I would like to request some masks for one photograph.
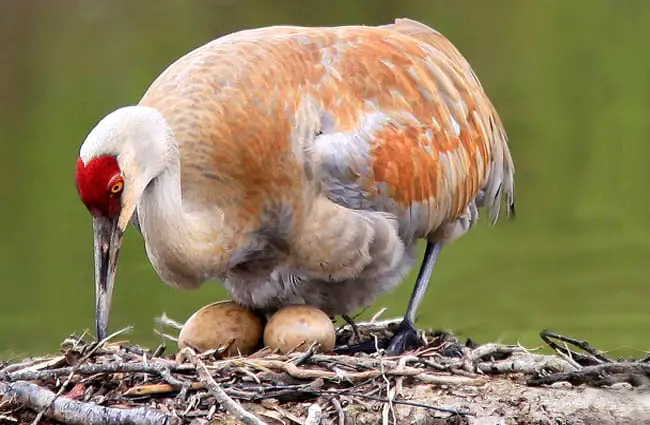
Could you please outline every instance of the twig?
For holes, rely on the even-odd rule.
[[[113,333],[107,336],[103,339],[95,344],[78,362],[79,364],[83,363],[87,360],[99,349],[103,347],[105,343],[118,336],[124,333],[127,333],[133,330],[133,326],[128,326]]]
[[[0,370],[0,379],[10,373],[21,371],[31,371],[44,369],[50,367],[55,367],[59,365],[67,364],[65,356],[62,355],[51,358],[42,358],[34,359],[6,366],[6,367]]]
[[[306,419],[304,425],[320,425],[322,418],[322,408],[317,404],[315,403],[310,406],[308,410],[308,414]]]
[[[34,416],[27,412],[35,409],[35,423],[58,409],[61,403],[73,400],[96,406],[110,406],[126,412],[133,406],[150,404],[164,410],[161,414],[199,423],[218,419],[215,412],[225,410],[229,417],[249,424],[260,425],[270,418],[288,424],[305,425],[305,420],[315,420],[316,410],[320,408],[320,423],[346,424],[346,402],[372,409],[375,423],[394,423],[394,411],[400,404],[462,416],[473,414],[466,411],[427,405],[428,392],[423,403],[411,399],[408,386],[425,383],[436,386],[481,385],[494,380],[488,373],[509,377],[514,374],[539,377],[530,380],[528,385],[542,385],[566,380],[574,384],[607,385],[618,383],[628,386],[650,385],[650,362],[628,361],[603,362],[589,353],[579,357],[571,348],[576,340],[565,337],[555,338],[556,334],[545,335],[560,349],[551,355],[539,355],[519,345],[485,344],[463,344],[461,357],[451,358],[444,355],[445,345],[454,344],[455,338],[430,332],[426,346],[407,355],[390,358],[378,354],[377,341],[383,342],[393,331],[395,321],[387,320],[379,323],[357,323],[364,342],[375,350],[367,355],[316,354],[312,346],[304,353],[278,354],[262,349],[251,355],[215,359],[215,349],[201,354],[191,351],[187,363],[157,357],[148,350],[124,341],[102,341],[95,343],[69,337],[64,342],[65,355],[33,359],[15,365],[1,364],[0,379],[4,389],[14,386],[13,381],[32,380],[39,384],[52,403],[21,409],[20,398],[0,396],[0,413],[28,424]],[[322,404],[296,415],[295,408],[307,401]],[[262,414],[243,405],[244,401],[260,403],[266,410]],[[57,397],[71,386],[61,382],[67,374],[67,381],[78,384],[69,395]],[[349,338],[352,331],[347,325],[336,337]],[[594,349],[583,343],[580,348]],[[585,366],[590,361],[599,365]]]
[[[470,357],[473,362],[476,362],[484,358],[489,356],[493,356],[498,354],[503,355],[510,355],[516,353],[527,352],[524,348],[520,346],[512,345],[509,346],[492,343],[488,343],[479,346],[471,351]]]
[[[379,318],[387,309],[385,306],[384,308],[382,308],[374,314],[371,318],[369,322],[371,323],[375,323]]]
[[[614,361],[606,356],[600,351],[591,346],[586,340],[578,340],[570,337],[564,336],[548,330],[544,330],[540,334],[541,339],[550,347],[555,351],[564,355],[571,356],[571,358],[583,366],[594,365],[604,363],[610,363]],[[563,347],[554,341],[554,339],[567,343],[579,348],[589,354],[581,353],[571,350],[567,347]]]
[[[587,366],[577,370],[566,372],[560,372],[545,376],[535,377],[528,380],[527,384],[533,386],[547,385],[561,381],[567,381],[574,385],[589,384],[594,386],[609,385],[618,382],[626,382],[639,385],[650,381],[650,364],[635,362],[612,362],[591,366]],[[619,375],[618,377],[612,375]]]
[[[52,403],[62,394],[65,388],[70,382],[74,373],[75,372],[71,372],[68,376],[66,380],[61,385],[59,389],[52,400]],[[49,405],[39,411],[32,423],[32,425],[36,425],[39,423],[43,416],[45,412],[45,410],[51,407],[51,402]]]
[[[183,353],[195,367],[201,379],[215,398],[223,407],[226,411],[242,422],[247,425],[266,425],[266,423],[247,411],[237,402],[228,396],[221,387],[212,377],[209,371],[194,351],[190,348],[183,348]]]
[[[538,374],[543,371],[562,372],[576,370],[574,366],[565,360],[556,356],[533,355],[517,356],[510,359],[502,361],[494,361],[477,363],[476,368],[479,372],[487,374],[522,373],[527,374]]]
[[[57,421],[71,425],[114,425],[127,424],[150,425],[174,425],[182,423],[179,418],[148,407],[141,407],[130,409],[122,409],[106,407],[65,398],[56,398],[54,393],[31,383],[25,382],[4,383],[0,382],[0,395],[6,398],[12,398],[16,401],[25,405],[29,408],[36,411],[43,410],[46,416]]]
[[[282,370],[292,377],[300,379],[314,379],[319,378],[331,380],[338,380],[343,379],[354,382],[377,378],[381,376],[381,371],[376,369],[359,372],[348,373],[343,371],[333,372],[311,369],[301,369],[293,364],[275,360],[267,360],[258,359],[254,360],[236,360],[261,370],[268,369]],[[386,376],[401,376],[412,377],[424,383],[446,385],[478,385],[482,383],[482,380],[457,376],[442,376],[427,374],[425,370],[411,367],[405,367],[385,371]]]
[[[333,397],[330,401],[334,407],[336,411],[338,418],[338,425],[345,425],[345,418],[346,416],[341,404],[337,398]]]
[[[166,349],[166,345],[163,343],[159,345],[153,353],[152,356],[152,358],[156,358],[161,357],[164,353]]]
[[[396,391],[396,395],[403,396],[404,392],[403,391],[403,384],[405,377],[401,376],[398,376],[395,380]],[[415,361],[420,360],[417,357],[413,356],[403,356],[398,362],[398,368],[402,369],[406,366],[407,362],[415,357]]]
[[[393,423],[396,425],[397,421],[392,401],[394,397],[394,392],[391,388],[390,381],[388,377],[386,376],[385,371],[383,359],[380,357],[379,361],[380,365],[380,370],[381,376],[386,384],[386,393],[388,398],[382,411],[382,421],[383,425],[388,425],[388,414],[390,413],[393,419]],[[378,353],[379,351],[378,340],[375,335],[375,346]]]
[[[138,396],[158,394],[162,394],[177,391],[179,386],[174,386],[167,383],[161,383],[159,384],[145,384],[132,387],[125,391],[122,395],[126,397],[129,396]],[[205,388],[205,384],[201,382],[192,382],[189,388],[193,390]]]
[[[393,425],[397,425],[397,420],[393,404],[393,399],[395,395],[395,388],[391,388],[387,387],[387,402],[384,403],[382,410],[382,425],[389,425],[389,421],[388,419],[390,414],[393,420]]]
[[[154,319],[154,323],[160,326],[165,326],[170,327],[177,330],[181,330],[183,328],[183,324],[170,318],[171,317],[167,316],[166,312],[163,312],[162,315]]]
[[[314,356],[317,343],[316,342],[312,342],[312,343],[307,350],[307,351],[292,359],[291,362],[295,365],[297,366],[302,364],[309,360],[310,358]]]
[[[171,371],[188,370],[194,369],[193,365],[189,367],[181,365],[168,365],[157,363],[146,364],[138,363],[112,363],[108,364],[96,364],[68,367],[49,370],[24,371],[15,372],[4,375],[0,375],[0,380],[12,382],[15,381],[50,380],[60,376],[72,373],[77,374],[120,373],[150,373],[157,374],[167,381],[171,385],[183,387],[186,383],[175,378],[171,375]]]
[[[472,412],[450,408],[446,408],[415,402],[404,400],[394,400],[391,402],[394,404],[408,405],[409,406],[418,407],[441,412],[464,416],[476,416]],[[332,394],[345,395],[358,398],[362,398],[374,401],[385,403],[388,401],[386,398],[378,397],[367,394],[364,394],[347,391],[333,391],[323,390],[319,393],[326,394]]]

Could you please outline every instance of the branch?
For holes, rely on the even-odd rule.
[[[110,363],[108,364],[94,364],[88,365],[67,367],[48,370],[30,370],[7,373],[0,374],[0,380],[9,381],[53,380],[62,375],[68,375],[71,373],[83,375],[88,375],[108,373],[136,373],[140,372],[144,373],[157,374],[167,381],[170,385],[181,387],[187,383],[174,378],[171,374],[172,371],[193,370],[194,367],[184,367],[180,365],[168,365],[157,363],[151,363],[147,364],[139,363]]]
[[[319,405],[314,403],[308,409],[308,415],[305,421],[304,425],[320,425],[322,418],[322,410]]]
[[[205,384],[210,392],[226,411],[242,422],[247,425],[268,425],[262,421],[252,414],[247,411],[238,403],[227,395],[221,387],[213,378],[207,368],[191,348],[185,348],[181,351],[194,366],[200,378]]]
[[[358,382],[381,377],[381,370],[376,369],[359,372],[345,372],[343,371],[333,372],[314,369],[303,369],[298,367],[294,364],[276,360],[254,359],[256,360],[242,360],[241,362],[252,367],[280,370],[286,372],[289,376],[299,379],[313,379],[346,380],[352,382]],[[411,377],[427,384],[450,385],[479,385],[485,382],[482,379],[457,376],[444,376],[429,374],[425,370],[412,367],[401,367],[397,366],[392,369],[384,371],[386,376],[398,376]],[[364,360],[358,360],[358,364]],[[393,361],[391,365],[396,364]]]
[[[595,386],[606,385],[611,385],[618,382],[627,382],[633,385],[638,386],[650,383],[650,364],[634,362],[617,362],[613,363],[605,363],[593,366],[587,366],[581,369],[567,372],[556,373],[545,376],[535,377],[528,380],[527,385],[534,386],[547,385],[561,381],[567,381],[574,385],[578,385],[587,384]]]
[[[560,354],[568,356],[583,366],[594,365],[604,363],[611,363],[614,361],[603,354],[602,351],[598,350],[593,347],[586,341],[564,336],[548,330],[545,330],[540,333],[540,337],[547,345]],[[566,344],[570,344],[586,352],[587,354],[577,352],[568,348]],[[565,343],[564,347],[554,341],[554,339]]]
[[[60,422],[72,425],[117,425],[124,424],[153,425],[174,425],[182,423],[179,418],[148,407],[142,407],[131,409],[122,409],[106,407],[77,401],[66,398],[57,398],[53,392],[42,388],[37,385],[26,382],[0,383],[0,394],[5,399],[12,399],[16,402],[24,405],[34,411],[44,411],[45,416]]]

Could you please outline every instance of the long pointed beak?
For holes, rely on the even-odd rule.
[[[102,340],[106,337],[114,283],[118,260],[119,253],[123,239],[123,231],[119,228],[117,219],[111,220],[104,217],[93,217],[94,249],[95,274],[96,324],[96,331],[98,340]]]

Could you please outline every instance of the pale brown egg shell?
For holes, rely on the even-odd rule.
[[[300,351],[306,351],[312,343],[316,342],[320,344],[319,351],[325,352],[330,351],[334,348],[336,336],[333,324],[329,317],[322,311],[310,306],[296,305],[283,308],[271,316],[264,330],[264,345],[275,351],[286,353],[293,350]]]
[[[190,347],[201,352],[225,346],[233,339],[235,340],[225,354],[227,356],[233,356],[238,354],[247,355],[258,349],[263,334],[264,322],[262,318],[250,310],[232,301],[220,301],[205,306],[198,310],[186,321],[178,336],[178,348]]]

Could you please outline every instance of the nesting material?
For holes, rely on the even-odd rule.
[[[517,345],[462,343],[451,334],[426,331],[422,333],[423,347],[400,357],[390,357],[377,353],[348,355],[339,353],[351,338],[385,347],[400,323],[399,319],[357,324],[357,334],[347,325],[337,329],[336,353],[317,354],[311,351],[277,355],[264,348],[246,357],[224,359],[212,352],[197,354],[190,352],[183,362],[177,362],[173,353],[165,354],[165,344],[153,350],[131,344],[122,338],[124,330],[113,334],[101,342],[85,341],[86,335],[72,336],[63,342],[60,353],[40,358],[28,358],[0,364],[0,423],[81,424],[205,425],[212,423],[278,424],[283,423],[310,424],[321,414],[320,425],[349,423],[366,424],[394,423],[431,424],[463,424],[494,421],[493,412],[498,411],[501,418],[518,418],[527,423],[539,422],[538,415],[554,414],[547,422],[565,422],[567,417],[594,418],[595,409],[618,423],[642,423],[648,415],[639,407],[646,396],[632,388],[650,380],[650,356],[634,361],[609,359],[584,342],[546,333],[541,338],[561,356],[537,354]],[[584,388],[572,390],[572,385],[631,387],[627,390],[588,392]],[[540,387],[559,382],[568,385],[568,389]],[[570,344],[580,347],[583,353],[567,348]],[[614,411],[623,412],[623,416],[613,416]],[[459,351],[460,357],[447,354]]]
[[[313,343],[317,344],[316,351],[329,352],[334,348],[336,340],[336,333],[332,321],[325,313],[318,309],[307,305],[286,306],[271,316],[264,330],[264,344],[272,350],[285,354],[294,351],[306,351]]]
[[[232,301],[219,301],[205,306],[194,313],[183,326],[178,336],[178,344],[180,349],[189,347],[199,352],[219,349],[225,347],[224,356],[247,355],[258,349],[262,338],[264,324],[262,318],[250,310]]]

